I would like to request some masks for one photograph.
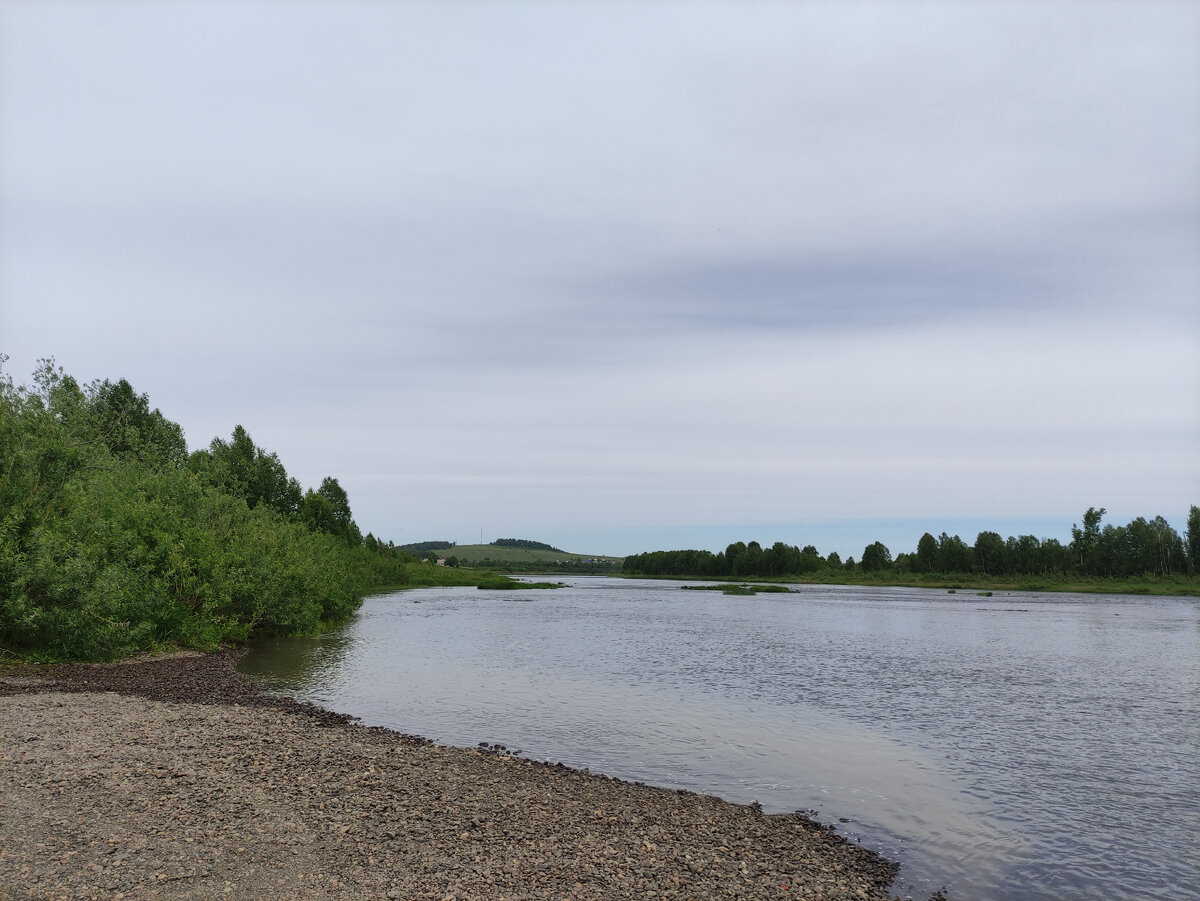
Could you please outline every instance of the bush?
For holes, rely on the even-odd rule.
[[[300,508],[286,499],[300,496],[275,456],[254,447],[242,429],[247,459],[258,462],[279,492],[248,491],[242,479],[217,478],[212,456],[188,459],[180,430],[126,383],[102,382],[84,389],[46,362],[36,375],[37,391],[15,387],[7,376],[0,377],[0,651],[33,659],[108,659],[170,645],[207,649],[260,634],[314,633],[353,614],[373,584],[403,581],[412,558],[374,540],[369,551],[349,516],[349,502],[335,480],[328,477],[314,496],[330,504],[333,524],[306,525]]]

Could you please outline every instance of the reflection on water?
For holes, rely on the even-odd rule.
[[[824,819],[903,863],[901,887],[922,893],[946,884],[957,897],[1039,899],[1084,896],[1196,899],[1200,768],[1200,621],[1194,601],[1017,595],[972,598],[927,591],[803,587],[800,594],[741,597],[679,591],[677,583],[579,579],[569,589],[498,594],[469,589],[427,589],[370,598],[354,623],[325,637],[264,643],[243,659],[243,668],[276,690],[448,744],[504,743],[534,758],[556,760],[618,776],[761,803],[769,810],[818,809]]]
[[[347,655],[355,648],[355,639],[345,628],[322,636],[262,640],[254,645],[252,659],[241,666],[243,670],[253,674],[259,683],[273,690],[292,693],[311,691],[313,687],[336,681],[345,663]]]

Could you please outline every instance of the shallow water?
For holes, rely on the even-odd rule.
[[[944,885],[955,899],[1046,901],[1074,897],[1200,900],[1200,604],[1188,599],[1045,595],[801,586],[796,594],[744,597],[680,590],[680,582],[575,579],[561,591],[483,592],[473,588],[423,589],[369,598],[354,623],[320,638],[267,642],[242,659],[242,668],[276,690],[446,744],[502,743],[536,759],[550,759],[629,779],[700,791],[778,811],[804,809],[903,864],[896,890],[921,897]]]

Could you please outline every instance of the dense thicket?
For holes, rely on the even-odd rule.
[[[558,553],[568,553],[558,548],[541,542],[524,539],[501,538],[490,542],[492,546],[523,549],[548,551]]]
[[[937,538],[926,532],[918,541],[915,553],[901,553],[893,560],[890,550],[879,541],[867,546],[857,564],[852,557],[843,564],[836,552],[823,559],[812,545],[801,549],[778,542],[766,550],[756,542],[731,544],[720,554],[702,550],[658,551],[625,557],[623,571],[629,575],[696,576],[719,578],[769,578],[787,575],[801,577],[821,571],[856,569],[864,572],[950,576],[976,574],[997,577],[1069,577],[1110,578],[1194,576],[1200,555],[1200,507],[1190,506],[1185,535],[1181,537],[1161,515],[1149,520],[1139,517],[1125,526],[1100,525],[1106,509],[1088,508],[1083,517],[1083,526],[1073,526],[1071,543],[1025,535],[1005,539],[992,530],[979,533],[973,545],[944,532]]]
[[[789,575],[803,576],[825,568],[828,564],[811,545],[801,549],[778,542],[766,550],[755,540],[747,544],[740,542],[729,545],[724,552],[715,553],[705,550],[656,551],[626,557],[623,564],[625,574],[695,576],[718,578],[768,578]]]
[[[14,386],[10,377],[0,374],[0,652],[48,658],[110,658],[169,643],[202,648],[255,635],[314,632],[353,613],[372,584],[404,582],[410,557],[368,535],[364,541],[354,523],[346,493],[333,477],[305,493],[274,455],[256,446],[243,427],[189,456],[182,431],[123,380],[81,385],[47,361],[36,371],[33,389]]]

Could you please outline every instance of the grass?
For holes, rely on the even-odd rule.
[[[375,585],[372,592],[379,593],[413,588],[436,587],[462,587],[475,586],[482,589],[501,590],[526,589],[530,588],[545,589],[566,587],[562,582],[521,582],[494,571],[438,566],[432,564],[418,563],[409,567],[404,582]]]
[[[1124,579],[1085,578],[1076,576],[1044,576],[1034,580],[1023,577],[998,577],[981,574],[927,574],[825,570],[803,575],[787,575],[776,577],[760,577],[761,582],[784,583],[848,585],[944,589],[951,593],[963,590],[977,591],[1005,591],[1177,596],[1200,597],[1200,577],[1177,576]],[[711,579],[711,577],[666,575],[660,577],[632,574],[632,578],[695,579]],[[711,586],[716,591],[721,586]]]
[[[1053,577],[1049,576],[1036,580],[1020,577],[1001,577],[978,574],[931,575],[874,573],[870,574],[854,574],[845,578],[821,579],[836,584],[861,584],[974,590],[979,591],[1020,591],[1181,596],[1200,596],[1200,578],[1176,576],[1123,579],[1090,578],[1074,576]]]
[[[716,584],[718,585],[682,586],[682,590],[711,591],[720,591],[726,595],[750,596],[760,593],[792,593],[791,589],[779,584]]]
[[[555,589],[565,587],[564,583],[540,582],[522,582],[512,579],[507,576],[491,574],[477,584],[478,589],[491,590],[543,589]]]

